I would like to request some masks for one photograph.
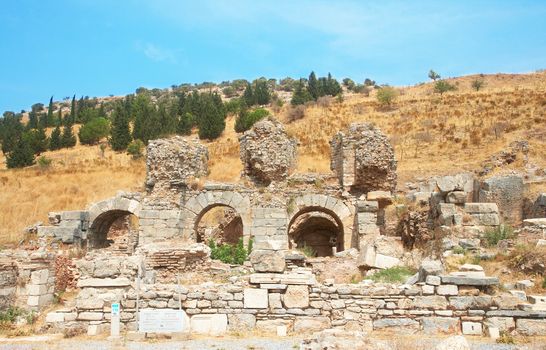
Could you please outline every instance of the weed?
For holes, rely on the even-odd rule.
[[[295,197],[291,195],[287,203],[287,213],[290,214],[291,214],[295,212],[297,206],[296,205]]]
[[[307,257],[315,257],[316,255],[316,251],[311,246],[305,245],[303,248],[297,249]]]
[[[243,238],[239,238],[238,244],[222,244],[218,245],[211,239],[208,244],[211,249],[211,258],[221,261],[228,264],[234,264],[241,265],[248,259],[249,252],[252,247],[252,239],[250,240],[248,245],[248,249],[244,247]]]
[[[373,275],[369,278],[376,282],[394,283],[398,282],[402,283],[416,272],[414,270],[408,267],[402,266],[392,267],[387,269],[381,270],[373,274]]]
[[[453,249],[453,253],[456,254],[463,254],[463,256],[466,252],[467,251],[463,248],[459,246],[455,246]]]
[[[500,336],[496,341],[497,343],[504,344],[516,344],[515,339],[510,333],[506,332],[501,332]]]
[[[40,169],[42,170],[46,170],[50,168],[52,162],[53,161],[45,156],[42,156],[37,159],[37,163]]]
[[[484,237],[487,246],[492,247],[496,246],[501,240],[514,238],[513,228],[507,225],[500,225],[494,229],[486,231]]]

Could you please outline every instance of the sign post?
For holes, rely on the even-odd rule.
[[[112,303],[111,306],[111,338],[118,338],[120,335],[120,304],[118,303]]]

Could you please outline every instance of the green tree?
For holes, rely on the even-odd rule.
[[[190,135],[193,127],[195,124],[195,116],[189,112],[185,112],[185,113],[181,115],[178,124],[177,129],[177,133],[183,135]]]
[[[76,120],[77,107],[76,102],[75,95],[73,95],[71,103],[71,108],[70,113],[68,118],[65,118],[65,125],[70,125],[70,126],[74,124]]]
[[[215,139],[221,135],[225,128],[225,114],[221,100],[218,104],[218,100],[213,94],[202,94],[201,112],[198,116],[199,139],[208,139],[210,140]]]
[[[484,80],[480,79],[474,79],[471,84],[472,88],[478,91],[484,87],[485,85],[485,84]]]
[[[110,124],[108,120],[102,117],[98,117],[90,120],[81,127],[78,134],[80,143],[84,144],[93,145],[98,143],[102,138],[107,137],[110,131]]]
[[[456,86],[444,80],[439,80],[435,82],[434,86],[434,90],[436,93],[440,93],[441,95],[446,92],[456,90]]]
[[[291,104],[295,106],[298,105],[302,105],[309,101],[313,100],[313,98],[306,87],[302,78],[299,81],[295,83],[295,86],[291,101]]]
[[[54,120],[53,113],[53,107],[54,109],[53,102],[53,96],[51,96],[48,107],[47,113],[45,119],[44,127],[48,127],[54,125],[53,118]]]
[[[61,148],[62,148],[61,137],[61,130],[59,125],[57,125],[54,130],[53,130],[50,138],[49,149],[52,150],[57,150]]]
[[[132,139],[129,127],[129,116],[126,109],[125,103],[117,103],[113,112],[112,117],[112,123],[111,134],[109,142],[113,150],[118,151],[125,150],[128,146]]]
[[[271,94],[269,90],[268,83],[265,79],[259,79],[255,81],[254,96],[254,103],[260,105],[265,105],[270,103],[271,99]]]
[[[26,144],[30,146],[34,154],[38,155],[43,152],[47,150],[49,145],[49,141],[46,135],[45,131],[43,127],[39,127],[38,129],[33,129],[29,130],[22,134],[22,137]]]
[[[23,124],[21,122],[21,114],[16,114],[10,111],[3,112],[2,125],[2,135],[0,135],[2,140],[2,150],[4,154],[11,152],[16,146],[18,142],[21,138],[24,128]]]
[[[309,93],[311,96],[313,100],[317,100],[318,96],[319,98],[319,90],[318,81],[314,71],[312,71],[309,76],[307,88]]]
[[[35,161],[34,153],[32,147],[23,139],[25,138],[20,138],[17,142],[14,148],[7,156],[7,168],[20,168],[33,165]]]
[[[356,84],[352,79],[348,78],[344,78],[342,82],[343,82],[343,84],[348,90],[352,91],[356,86]]]
[[[389,86],[382,86],[377,92],[377,93],[376,97],[379,103],[383,106],[391,106],[392,104],[396,99],[398,95],[398,94],[397,90]]]
[[[431,69],[428,74],[428,76],[431,80],[435,81],[441,78],[440,75],[433,70]]]
[[[161,134],[161,126],[159,122],[159,115],[152,103],[149,94],[145,93],[142,93],[137,95],[133,103],[132,110],[134,115],[133,138],[142,140],[146,145],[149,140],[156,138]]]
[[[251,84],[249,83],[247,83],[246,87],[243,94],[243,99],[245,102],[247,106],[253,106],[255,103],[255,101],[253,89]]]
[[[142,141],[137,139],[133,141],[128,145],[127,149],[127,153],[131,155],[133,159],[137,159],[141,158],[143,154],[143,150],[145,146],[143,142]]]
[[[75,136],[73,132],[72,125],[68,124],[64,126],[63,131],[61,137],[61,146],[64,148],[70,148],[75,146],[77,142],[76,136]]]
[[[259,108],[253,111],[242,111],[236,120],[234,128],[236,132],[243,132],[248,130],[258,121],[270,115],[268,110],[261,108]]]

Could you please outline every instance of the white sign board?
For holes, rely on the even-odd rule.
[[[186,317],[185,312],[181,310],[165,309],[141,309],[139,312],[139,331],[148,333],[163,332],[181,332],[185,327],[185,321]]]
[[[114,316],[119,316],[120,314],[120,304],[118,303],[112,303],[111,306],[111,315]]]

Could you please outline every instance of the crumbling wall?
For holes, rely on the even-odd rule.
[[[492,202],[498,205],[500,215],[504,222],[514,225],[518,225],[522,222],[524,205],[526,192],[526,185],[524,184],[523,177],[519,175],[509,175],[507,176],[496,176],[486,179],[479,183],[479,187],[476,188],[475,199],[479,202]]]
[[[396,161],[394,155],[394,151],[386,136],[376,127],[368,123],[354,123],[344,132],[338,132],[331,141],[331,169],[337,174],[341,184],[344,188],[366,192],[377,190],[393,191],[396,186]]]
[[[184,187],[190,179],[206,176],[208,172],[208,149],[196,139],[189,139],[178,136],[167,139],[161,139],[150,141],[147,148],[147,156],[146,163],[147,171],[146,186],[149,191],[165,190],[171,188]]]
[[[287,135],[282,124],[272,118],[268,118],[258,122],[249,130],[240,137],[240,157],[244,166],[244,174],[259,184],[269,185],[273,181],[280,181],[286,179],[295,166],[296,158],[296,141]]]

